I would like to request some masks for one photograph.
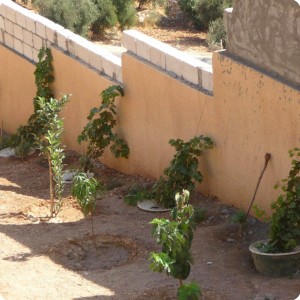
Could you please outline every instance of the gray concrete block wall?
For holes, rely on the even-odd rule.
[[[210,93],[213,93],[213,80],[212,67],[211,65],[196,59],[189,56],[183,52],[176,49],[166,44],[156,40],[142,33],[135,30],[128,30],[123,32],[122,42],[124,47],[131,53],[180,79],[181,79],[193,85]]]
[[[67,54],[97,70],[100,73],[108,76],[121,83],[122,83],[122,78],[121,59],[112,54],[108,51],[103,49],[99,46],[92,43],[82,37],[77,35],[61,26],[43,17],[28,10],[9,0],[0,0],[0,43],[22,55],[31,61],[38,62],[38,51],[43,47],[54,47],[59,48]]]
[[[225,10],[224,17],[227,39],[226,47],[227,51],[241,58],[247,62],[266,70],[296,85],[300,85],[300,0],[270,0],[266,1],[258,0],[234,0],[232,8]]]

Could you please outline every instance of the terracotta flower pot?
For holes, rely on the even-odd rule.
[[[300,246],[297,246],[293,251],[284,253],[264,253],[259,250],[259,248],[262,244],[266,244],[267,242],[266,240],[262,240],[251,244],[249,248],[250,252],[251,252],[254,264],[257,271],[265,275],[273,277],[291,276],[297,273],[300,269]]]

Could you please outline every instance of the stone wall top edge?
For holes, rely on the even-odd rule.
[[[212,65],[209,64],[205,62],[199,60],[190,56],[186,53],[160,41],[148,36],[143,33],[137,30],[129,29],[131,30],[127,30],[123,31],[122,35],[133,40],[134,42],[139,41],[143,42],[148,45],[152,48],[153,48],[165,55],[166,54],[170,55],[182,62],[195,67],[196,68],[202,69],[208,72],[212,72]]]

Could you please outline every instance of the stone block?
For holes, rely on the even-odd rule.
[[[3,29],[0,28],[0,43],[3,43],[4,45],[4,33]]]
[[[164,51],[162,51],[161,46],[162,43],[158,41],[155,42],[157,43],[151,43],[150,52],[150,59],[151,63],[165,70],[166,68],[166,52]]]
[[[27,16],[25,20],[26,26],[26,28],[27,30],[33,32],[31,33],[35,33],[36,29],[35,24],[35,19],[33,18],[34,14],[31,14]]]
[[[190,59],[192,60],[184,60],[182,64],[182,66],[181,75],[183,79],[193,84],[197,85],[201,84],[201,78],[202,72],[197,61],[194,59]]]
[[[121,59],[111,54],[107,54],[109,55],[103,55],[102,60],[102,68],[104,73],[108,76],[114,78],[116,78],[116,67],[121,67]]]
[[[123,47],[124,47],[129,51],[135,54],[136,54],[136,45],[135,30],[125,30],[127,31],[123,31],[122,36],[122,43]]]
[[[166,70],[180,77],[182,76],[182,72],[183,64],[181,57],[183,54],[182,52],[174,48],[168,52],[165,53],[166,59]]]
[[[40,51],[34,48],[32,48],[32,60],[36,63],[39,61],[38,56],[39,52]]]
[[[62,29],[57,31],[57,46],[61,48],[61,49],[65,51],[69,51],[68,48],[69,45],[67,43],[68,40],[70,40],[74,39],[74,36],[75,34],[69,30],[65,29]],[[72,54],[74,53],[69,52]]]
[[[66,41],[67,51],[71,54],[77,57],[80,55],[82,55],[82,48],[86,48],[86,44],[87,40],[80,36],[68,30],[65,30],[66,33],[67,31],[67,37]]]
[[[210,92],[213,92],[213,78],[212,69],[207,68],[205,69],[201,69],[202,73],[202,83],[201,81],[202,88]]]
[[[25,28],[26,28],[26,15],[24,11],[17,11],[15,12],[16,14],[16,24],[17,24],[22,27]]]
[[[23,55],[23,42],[20,40],[15,38],[14,41],[14,50],[19,53]]]
[[[35,33],[43,39],[46,39],[46,27],[47,19],[41,16],[36,16],[35,23],[36,29]]]
[[[47,20],[46,29],[46,39],[53,44],[57,45],[57,33],[59,30],[63,30],[65,29],[61,26],[49,20]]]
[[[16,24],[14,24],[14,34],[15,38],[16,38],[22,41],[23,39],[23,28],[20,26]]]
[[[30,46],[33,47],[33,34],[32,32],[25,29],[23,29],[23,39],[24,43],[25,43]]]
[[[119,82],[119,83],[123,83],[122,68],[122,66],[116,65],[115,66],[115,80]]]
[[[150,61],[150,43],[146,41],[148,40],[142,39],[136,39],[136,54],[140,57],[148,61]]]
[[[4,29],[5,28],[4,19],[1,15],[0,17],[0,29]]]
[[[93,51],[91,51],[89,55],[89,63],[92,67],[101,72],[102,72],[102,56],[99,52]]]
[[[0,5],[0,16],[3,16],[1,17],[6,18],[6,7],[3,3],[1,4]]]
[[[15,23],[16,21],[16,15],[15,10],[14,8],[9,6],[6,4],[1,4],[6,6],[6,18],[12,22]]]
[[[14,35],[14,25],[10,20],[6,19],[4,19],[4,21],[5,31],[11,35]]]
[[[28,45],[25,42],[23,45],[23,55],[27,58],[31,60],[33,60],[33,54],[32,47]]]
[[[45,43],[43,39],[39,36],[35,34],[33,34],[33,47],[38,50],[39,50],[46,45],[45,44]]]
[[[4,32],[4,44],[8,47],[13,49],[14,47],[14,41],[13,36],[6,32]]]

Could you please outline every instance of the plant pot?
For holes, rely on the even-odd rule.
[[[146,199],[142,201],[139,201],[137,205],[137,206],[142,210],[150,212],[166,212],[171,210],[171,208],[165,208],[159,205],[155,200],[150,200]]]
[[[300,246],[297,246],[293,251],[284,253],[263,253],[258,249],[262,244],[266,244],[267,242],[266,240],[262,240],[251,244],[249,248],[250,252],[251,252],[254,264],[257,271],[265,275],[273,277],[277,277],[290,276],[295,275],[299,271],[300,267]]]

